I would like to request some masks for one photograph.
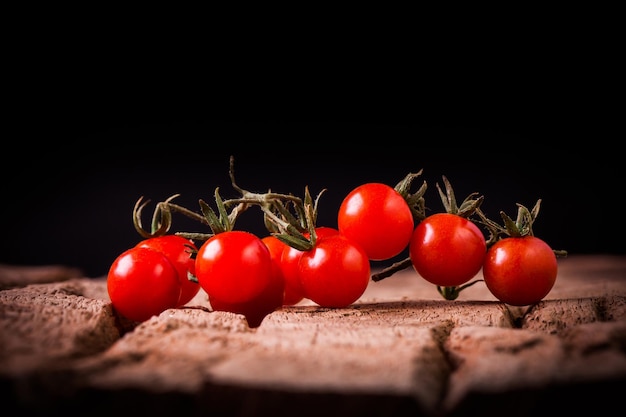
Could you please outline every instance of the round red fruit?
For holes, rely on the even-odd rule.
[[[304,252],[285,244],[280,263],[285,283],[285,297],[282,305],[293,305],[306,298],[305,293],[300,280],[298,266],[301,257]],[[325,226],[320,226],[315,228],[316,236],[317,240],[327,236],[340,233],[337,229]],[[308,239],[310,235],[307,231],[304,235]]]
[[[337,308],[346,307],[358,300],[367,288],[370,277],[370,265],[368,256],[361,247],[340,234],[335,234],[317,240],[315,245],[311,250],[303,252],[298,265],[298,271],[301,283],[307,298],[308,298],[322,307]]]
[[[200,285],[196,282],[189,279],[189,275],[195,276],[195,261],[192,255],[193,251],[198,251],[192,240],[176,235],[164,235],[143,240],[136,245],[138,247],[143,247],[152,249],[162,253],[171,261],[178,273],[178,278],[181,285],[181,294],[176,306],[183,306],[193,299],[200,289]]]
[[[226,231],[215,235],[206,240],[198,251],[196,258],[195,271],[200,285],[209,296],[228,304],[244,303],[261,295],[271,283],[273,271],[269,249],[258,236],[246,231]]]
[[[489,248],[483,266],[483,275],[486,286],[497,299],[505,303],[516,306],[524,306],[536,303],[543,299],[551,290],[556,280],[558,269],[557,258],[551,247],[545,241],[533,236],[526,236],[522,237],[509,237],[498,241]]]
[[[355,188],[345,197],[340,206],[338,214],[338,226],[339,232],[363,248],[370,260],[385,260],[397,255],[407,248],[414,228],[414,222],[411,210],[404,198],[392,187],[382,183],[366,183]]]
[[[478,227],[471,221],[458,215],[449,213],[437,213],[426,218],[420,222],[413,232],[409,246],[409,252],[411,263],[418,274],[428,281],[442,287],[453,287],[462,285],[474,277],[481,269],[486,253],[486,243],[484,235]]]
[[[119,255],[113,262],[108,272],[107,279],[107,289],[112,305],[119,313],[128,319],[139,322],[144,321],[155,315],[159,314],[167,309],[176,307],[181,293],[181,287],[176,269],[166,256],[159,252],[149,248],[131,248]]]

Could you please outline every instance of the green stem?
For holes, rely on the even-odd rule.
[[[409,257],[403,260],[395,263],[388,267],[384,269],[380,272],[375,274],[372,274],[371,279],[376,282],[377,282],[392,275],[396,272],[409,267],[413,265]]]
[[[200,214],[183,207],[176,204],[167,202],[166,204],[168,208],[174,211],[182,214],[194,220],[198,221],[203,224],[208,225],[205,217]]]
[[[461,291],[479,282],[484,280],[481,279],[480,280],[476,280],[461,286],[451,286],[445,287],[437,286],[437,289],[444,299],[449,300],[456,300],[458,297]]]

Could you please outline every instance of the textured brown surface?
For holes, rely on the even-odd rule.
[[[475,415],[539,415],[550,412],[604,412],[617,405],[611,393],[626,388],[626,256],[576,256],[560,259],[558,282],[543,302],[531,307],[510,307],[496,301],[481,282],[467,288],[456,301],[443,301],[433,286],[408,269],[370,286],[358,302],[346,309],[325,309],[308,302],[271,313],[258,328],[250,329],[241,315],[211,311],[202,291],[186,308],[169,310],[137,326],[117,316],[109,302],[104,278],[80,278],[72,268],[46,267],[19,269],[23,280],[15,279],[15,267],[0,266],[0,342],[0,386],[5,403],[24,413],[109,415],[131,408],[147,415],[419,415],[434,416]]]

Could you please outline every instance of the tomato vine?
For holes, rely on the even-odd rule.
[[[435,183],[444,211],[426,214],[425,197],[427,185],[425,180],[412,192],[414,181],[422,174],[422,170],[409,173],[393,187],[379,183],[367,183],[357,187],[346,196],[338,211],[338,231],[317,224],[319,205],[325,188],[313,198],[307,185],[302,197],[290,193],[252,192],[240,186],[235,179],[234,159],[231,155],[229,163],[230,184],[238,197],[223,199],[219,186],[213,192],[213,206],[202,198],[198,200],[199,209],[193,210],[176,203],[177,193],[156,204],[148,229],[141,220],[150,201],[141,196],[133,207],[133,226],[146,242],[161,237],[174,235],[188,242],[185,251],[193,264],[173,270],[165,267],[169,284],[178,294],[167,297],[165,289],[158,295],[161,299],[132,317],[142,319],[163,309],[180,306],[190,299],[197,287],[189,287],[185,296],[180,295],[180,281],[178,288],[173,282],[187,272],[186,280],[202,286],[213,300],[214,309],[237,312],[246,316],[251,326],[257,327],[266,315],[285,305],[292,305],[306,297],[325,307],[344,307],[356,301],[364,291],[369,281],[378,282],[410,266],[423,278],[435,285],[438,292],[445,300],[455,300],[463,290],[483,280],[500,301],[519,304],[539,302],[552,287],[556,274],[553,260],[540,248],[547,273],[542,285],[534,284],[535,292],[513,287],[500,272],[508,268],[493,261],[493,248],[522,242],[514,239],[534,238],[532,226],[539,213],[540,199],[531,210],[518,203],[518,213],[515,221],[501,211],[502,225],[489,219],[481,209],[486,197],[474,191],[459,203],[447,177],[442,175],[443,187]],[[259,207],[267,234],[283,246],[235,228],[238,217],[252,207]],[[174,214],[180,214],[200,223],[207,231],[172,231]],[[369,261],[388,259],[408,248],[409,257],[371,274]],[[134,294],[119,294],[114,279],[116,272],[112,267],[110,278],[112,291],[116,291],[114,299],[124,300],[121,309],[133,316],[132,301]],[[139,263],[144,259],[165,260],[144,250],[136,256],[124,255],[137,264],[137,271],[150,271],[155,282],[159,279],[156,272]],[[177,250],[179,266],[189,260]],[[566,256],[568,252],[551,250],[554,257]],[[472,280],[482,267],[484,279]],[[532,239],[533,249],[546,243]],[[531,248],[531,239],[525,239],[524,248]],[[142,285],[135,283],[132,291],[140,291]],[[518,266],[524,259],[515,258]],[[194,241],[204,242],[196,247]],[[280,264],[290,262],[289,268]]]

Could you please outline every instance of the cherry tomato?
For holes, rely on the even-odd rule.
[[[213,296],[208,299],[214,311],[226,311],[244,315],[249,326],[253,328],[259,327],[265,317],[282,306],[285,292],[285,284],[280,264],[280,257],[285,246],[288,246],[274,236],[267,236],[261,239],[268,248],[272,262],[272,278],[270,283],[260,295],[248,301],[241,303],[226,303]]]
[[[283,306],[294,305],[305,298],[304,290],[300,281],[298,269],[298,264],[301,257],[304,252],[285,244],[281,257],[280,263],[285,283],[285,294]],[[340,233],[337,229],[325,226],[320,226],[315,229],[318,240],[326,236]],[[307,232],[303,235],[308,238],[311,235]]]
[[[534,236],[526,236],[522,237],[508,237],[498,241],[488,249],[483,268],[483,273],[485,284],[494,296],[499,300],[510,305],[519,306],[531,305],[540,301],[550,292],[556,280],[557,274],[557,259],[555,253],[547,243]]]
[[[414,228],[414,221],[410,208],[403,197],[392,187],[381,183],[366,183],[355,188],[345,197],[340,206],[338,214],[338,229],[340,233],[363,248],[370,260],[385,260],[397,255],[407,248]]]
[[[261,240],[270,251],[270,257],[272,260],[272,264],[273,276],[279,278],[273,280],[273,288],[280,287],[280,291],[282,291],[278,305],[273,307],[277,308],[285,305],[285,297],[288,295],[285,288],[285,278],[282,267],[280,263],[283,252],[288,245],[276,237],[271,235],[263,237]],[[279,299],[277,295],[274,299]]]
[[[452,287],[462,285],[474,277],[481,269],[486,253],[486,243],[484,235],[474,223],[458,215],[449,213],[437,213],[426,218],[420,222],[413,232],[409,245],[409,255],[413,266],[417,273],[431,283],[444,287]]]
[[[198,250],[192,241],[181,236],[175,235],[164,235],[143,240],[136,245],[138,247],[144,247],[156,250],[164,254],[172,263],[177,271],[182,290],[178,301],[177,306],[183,306],[193,299],[199,291],[200,285],[188,278],[188,273],[195,276],[195,261],[192,255],[192,250]]]
[[[280,308],[283,304],[285,289],[285,285],[279,263],[284,244],[279,240],[273,236],[268,236],[261,239],[268,247],[272,260],[272,278],[269,284],[262,293],[250,300],[240,303],[226,303],[213,296],[209,296],[209,301],[214,311],[226,311],[244,315],[249,326],[253,328],[259,327],[265,317],[269,314]]]
[[[304,290],[300,281],[298,273],[298,263],[301,257],[304,252],[286,245],[281,256],[281,267],[285,283],[285,294],[283,304],[286,305],[293,305],[304,299]]]
[[[233,230],[216,234],[205,241],[198,251],[196,257],[195,272],[200,285],[209,296],[228,304],[244,303],[261,295],[271,283],[272,277],[272,262],[269,249],[259,237],[249,232]]]
[[[270,254],[270,258],[272,259],[273,265],[276,269],[276,274],[282,277],[282,270],[280,267],[280,263],[283,250],[288,246],[279,239],[272,235],[262,237],[261,241],[268,247]]]
[[[170,308],[176,307],[180,298],[181,288],[177,270],[164,254],[149,248],[137,247],[126,250],[113,261],[107,276],[107,289],[113,307],[121,314],[131,320],[141,322]]]
[[[302,286],[307,297],[322,307],[335,308],[343,308],[357,301],[367,288],[370,277],[370,266],[369,259],[365,251],[358,245],[339,233],[317,239],[314,249],[303,252],[298,263],[298,272]]]

